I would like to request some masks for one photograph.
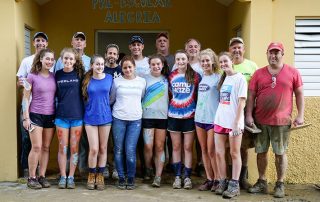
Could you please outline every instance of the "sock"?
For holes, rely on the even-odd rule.
[[[190,178],[192,172],[192,168],[189,168],[185,167],[184,172],[185,178]]]
[[[96,173],[96,168],[89,168],[89,173]]]
[[[103,173],[105,171],[105,167],[98,167],[97,172],[99,173]]]
[[[182,165],[181,162],[176,162],[178,163],[173,163],[172,166],[174,170],[175,174],[175,176],[176,176],[180,177],[181,175],[181,169]]]

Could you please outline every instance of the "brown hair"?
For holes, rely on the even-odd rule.
[[[93,70],[91,67],[90,69],[85,75],[82,83],[82,94],[85,101],[87,101],[89,98],[87,91],[88,90],[88,86],[93,75]],[[90,64],[92,66],[96,59],[98,58],[102,58],[104,61],[104,59],[101,55],[95,54],[91,57]]]
[[[132,56],[130,55],[126,55],[122,58],[121,63],[121,67],[125,61],[129,61],[135,66],[136,66],[135,62]]]
[[[38,53],[36,54],[32,64],[32,69],[31,67],[30,73],[38,74],[42,69],[42,62],[40,60],[44,57],[46,53],[50,53],[54,54],[54,52],[49,49],[43,49]]]
[[[218,84],[217,88],[220,92],[221,88],[221,85],[222,87],[224,80],[225,82],[226,74],[224,71],[223,73]],[[220,52],[218,56],[218,60],[219,59],[221,58],[219,57],[226,56],[232,61],[232,59],[233,59],[231,54],[228,52]],[[221,69],[220,63],[219,66]]]
[[[194,84],[194,78],[196,73],[192,68],[189,62],[187,64],[187,69],[185,75],[185,77],[188,83],[190,84]],[[185,50],[177,50],[175,54],[175,58],[178,53],[182,53],[186,55],[189,60],[189,57]]]
[[[166,78],[169,74],[169,69],[166,59],[164,58],[165,57],[159,54],[155,54],[150,56],[149,55],[149,60],[148,62],[150,66],[150,64],[152,59],[156,59],[156,58],[160,59],[163,65],[163,67],[161,71],[161,74],[165,76]]]
[[[75,59],[76,61],[74,65],[73,66],[77,73],[79,78],[82,79],[84,74],[84,67],[81,57],[77,51],[75,49],[71,48],[64,48],[61,52],[60,57],[61,55],[61,60],[63,60],[63,56],[66,52],[73,53],[75,55]]]

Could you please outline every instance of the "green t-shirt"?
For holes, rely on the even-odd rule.
[[[240,64],[234,64],[234,70],[238,72],[243,74],[245,77],[248,85],[249,83],[249,82],[254,73],[257,69],[257,64],[250,60],[246,59],[244,59],[244,61]]]

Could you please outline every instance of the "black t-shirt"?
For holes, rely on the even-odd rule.
[[[82,82],[81,78],[79,78],[76,71],[74,70],[70,72],[64,72],[62,68],[61,70],[56,71],[55,77],[57,85],[57,93],[56,91],[57,99],[57,103],[56,116],[57,118],[66,119],[76,120],[83,119],[83,115],[84,111],[83,101],[81,91],[81,86]]]
[[[120,65],[116,66],[118,67],[112,68],[111,68],[107,66],[104,67],[104,73],[109,74],[114,78],[112,79],[114,79],[122,75],[122,69]]]

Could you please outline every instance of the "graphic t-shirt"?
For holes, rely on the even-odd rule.
[[[256,106],[254,112],[254,116],[256,121],[261,124],[268,125],[276,125],[278,126],[291,124],[291,116],[293,105],[293,94],[294,90],[295,90],[303,85],[301,77],[299,71],[295,68],[285,64],[280,72],[275,76],[276,80],[274,88],[272,88],[272,76],[269,72],[267,66],[257,70],[250,81],[249,90],[256,92]]]
[[[172,95],[172,97],[169,104],[168,116],[174,118],[185,119],[194,117],[196,106],[197,91],[199,83],[201,79],[200,75],[196,72],[194,78],[194,83],[191,84],[187,82],[186,77],[185,79],[185,74],[180,74],[177,69],[173,71],[172,71],[169,76],[169,89]]]
[[[28,111],[35,113],[45,115],[53,115],[55,112],[55,104],[54,106],[55,100],[56,84],[54,76],[52,73],[49,73],[49,76],[47,77],[42,76],[40,73],[38,74],[29,73],[27,78],[29,83],[32,85],[32,99],[30,105],[30,110]]]
[[[109,74],[113,77],[114,80],[116,78],[122,76],[122,69],[120,65],[116,66],[118,67],[112,68],[111,68],[107,66],[104,67],[104,73]]]
[[[239,98],[242,97],[246,98],[247,96],[247,84],[244,76],[240,73],[237,73],[231,76],[226,76],[225,80],[220,90],[220,100],[216,114],[214,124],[216,124],[224,128],[231,129],[233,124],[236,117],[237,109],[239,102]],[[242,110],[239,122],[241,130],[242,129],[244,129],[244,111]]]
[[[205,124],[213,124],[214,122],[215,115],[219,102],[219,91],[217,90],[217,86],[221,76],[220,74],[214,74],[210,75],[204,75],[201,80],[199,84],[198,93],[198,98],[196,107],[195,118],[195,122],[197,122]]]
[[[83,119],[83,114],[84,110],[82,97],[81,90],[81,85],[82,81],[78,76],[76,71],[74,70],[70,72],[64,72],[62,68],[61,70],[56,71],[55,77],[57,85],[57,102],[56,117],[58,118],[65,119],[78,120]]]
[[[88,95],[88,99],[85,103],[85,107],[84,120],[85,123],[91,125],[100,125],[104,124],[109,123],[112,121],[112,115],[110,105],[110,100],[109,93],[110,95],[113,80],[112,76],[109,74],[105,74],[105,78],[98,80],[100,79],[91,78],[91,79],[89,83],[87,91]]]
[[[149,74],[145,76],[146,84],[147,82],[146,91],[143,100],[142,104],[143,110],[143,118],[150,119],[167,119],[168,107],[169,100],[168,95],[168,80],[163,76],[155,77],[150,74]]]

